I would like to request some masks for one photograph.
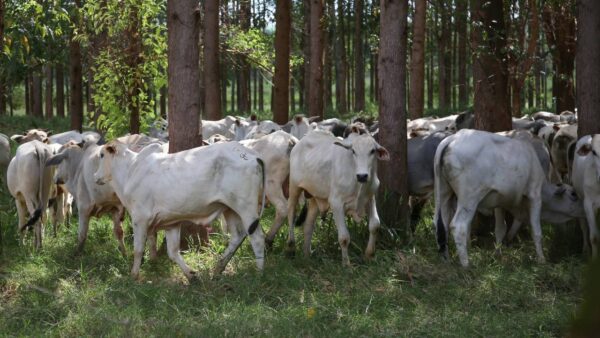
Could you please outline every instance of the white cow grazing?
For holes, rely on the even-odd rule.
[[[52,182],[53,169],[44,167],[46,160],[52,156],[51,150],[46,144],[36,140],[34,140],[20,145],[17,149],[15,156],[10,162],[7,173],[7,183],[9,191],[15,199],[18,215],[18,229],[22,232],[25,228],[33,226],[34,230],[34,246],[41,249],[42,243],[42,228],[46,218],[46,210],[48,203]],[[31,219],[27,220],[27,212]]]
[[[527,140],[520,138],[509,138],[491,133],[473,130],[462,130],[443,140],[437,148],[434,160],[435,185],[435,220],[440,251],[447,255],[447,240],[448,226],[452,229],[460,261],[464,267],[468,266],[467,246],[471,221],[476,211],[489,215],[497,208],[508,211],[520,220],[529,220],[539,262],[545,261],[542,249],[540,219],[550,219],[557,215],[581,217],[580,202],[570,194],[565,194],[565,189],[549,183],[532,146]],[[500,242],[506,233],[504,222],[497,222],[502,226],[496,229],[496,235]]]
[[[287,214],[287,200],[284,194],[283,186],[290,173],[290,153],[293,147],[298,143],[298,139],[291,135],[283,131],[277,131],[258,139],[241,141],[240,143],[246,147],[255,151],[265,163],[265,187],[266,197],[274,206],[276,210],[275,218],[271,228],[266,238],[266,242],[268,246],[272,245],[273,240],[280,228]]]
[[[113,231],[119,243],[119,249],[125,257],[126,252],[123,240],[123,231],[121,225],[124,214],[124,209],[112,188],[108,185],[96,185],[94,175],[99,165],[99,158],[101,147],[94,143],[80,144],[70,142],[63,146],[59,152],[47,161],[46,166],[57,166],[54,178],[56,184],[65,185],[66,189],[74,196],[77,205],[79,221],[77,251],[82,252],[87,236],[90,217],[99,217],[106,213],[111,213],[113,222]]]
[[[234,124],[238,121],[242,121],[232,116],[226,116],[225,118],[216,121],[202,120],[202,134],[203,138],[207,139],[211,136],[215,134],[220,134],[228,138],[232,139],[235,137],[234,130]],[[243,121],[239,123],[243,123]]]
[[[126,145],[118,142],[111,142],[101,148],[99,170],[94,174],[97,184],[109,183],[131,216],[134,233],[134,261],[131,273],[134,278],[138,276],[148,232],[152,228],[165,227],[169,257],[179,265],[186,277],[191,279],[194,275],[179,253],[180,227],[175,225],[183,221],[189,221],[196,224],[208,224],[220,215],[224,215],[231,234],[229,245],[215,269],[216,274],[221,273],[245,237],[249,235],[256,258],[257,269],[262,270],[264,265],[264,234],[259,225],[259,207],[262,189],[262,202],[264,208],[264,172],[263,163],[255,153],[236,142],[222,143],[188,150],[172,154],[164,154],[160,145],[149,145],[138,154],[128,150]]]
[[[308,133],[292,150],[290,156],[290,179],[288,209],[289,235],[288,250],[294,250],[295,243],[293,226],[296,206],[302,190],[309,194],[307,217],[304,226],[304,255],[310,255],[311,239],[318,211],[324,212],[331,207],[338,232],[338,238],[342,251],[342,263],[349,266],[348,248],[350,236],[345,223],[346,214],[352,215],[358,222],[366,213],[369,217],[369,241],[365,254],[370,258],[375,252],[376,235],[380,224],[374,196],[379,186],[379,180],[377,176],[377,160],[389,160],[389,153],[368,134],[357,135],[353,133],[343,141],[335,137],[329,132],[316,130]]]
[[[32,129],[25,132],[21,135],[16,134],[11,136],[11,140],[15,141],[16,143],[21,144],[34,140],[36,140],[44,143],[48,143],[48,137],[51,133],[44,130],[38,129]]]
[[[576,154],[573,161],[573,167],[571,179],[574,187],[579,195],[583,197],[583,203],[589,229],[589,234],[593,257],[598,257],[598,246],[600,243],[600,233],[597,227],[596,218],[600,204],[600,133],[592,136],[588,135],[581,138],[576,144]]]

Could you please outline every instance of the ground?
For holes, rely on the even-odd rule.
[[[550,226],[544,225],[544,243],[550,262],[543,265],[536,264],[533,244],[524,231],[521,240],[497,255],[491,243],[492,229],[484,228],[471,244],[469,253],[473,266],[465,270],[459,266],[452,242],[450,261],[444,261],[438,256],[432,224],[431,205],[426,209],[411,241],[390,237],[384,228],[374,261],[361,259],[369,235],[365,224],[350,224],[352,269],[342,267],[336,232],[330,217],[320,222],[315,233],[312,258],[301,258],[302,235],[299,227],[296,258],[288,258],[283,254],[286,226],[276,239],[273,252],[268,253],[264,273],[257,272],[249,242],[244,243],[222,276],[212,280],[210,271],[226,244],[227,236],[217,233],[212,235],[210,248],[188,252],[184,257],[191,266],[199,271],[199,280],[190,285],[177,266],[163,255],[156,261],[144,261],[140,281],[133,281],[129,276],[132,255],[131,236],[127,238],[128,258],[120,257],[108,218],[93,220],[84,252],[76,256],[76,219],[71,219],[71,227],[61,226],[57,238],[47,229],[42,251],[34,251],[30,237],[23,246],[17,243],[15,204],[4,189],[0,197],[0,229],[2,234],[0,260],[0,335],[18,336],[278,336],[562,336],[566,334],[581,302],[585,259],[576,251],[555,252],[556,233]],[[0,133],[23,127],[21,120],[11,123],[0,119]],[[260,225],[267,231],[273,218],[273,210],[268,208]]]

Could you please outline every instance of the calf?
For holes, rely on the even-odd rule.
[[[53,169],[45,167],[46,160],[51,157],[52,153],[50,148],[46,144],[36,140],[22,144],[18,147],[14,158],[10,162],[7,172],[7,180],[8,190],[15,199],[18,215],[18,228],[20,232],[33,225],[34,231],[34,246],[41,249],[42,243],[42,231],[46,218],[46,209],[48,204],[52,181]],[[27,212],[31,217],[27,220]]]
[[[369,217],[369,242],[365,253],[368,258],[374,255],[377,231],[380,223],[376,207],[375,197],[379,184],[377,173],[377,160],[389,160],[389,153],[368,134],[361,135],[353,133],[346,139],[342,141],[329,132],[316,130],[309,133],[292,149],[290,156],[290,178],[288,208],[289,233],[288,250],[295,251],[294,227],[295,209],[302,191],[309,195],[307,217],[304,224],[304,254],[308,256],[311,250],[311,239],[318,211],[324,212],[331,208],[338,231],[338,238],[342,252],[342,263],[349,266],[348,248],[350,236],[345,223],[345,215],[349,214],[359,221],[367,212]]]
[[[216,274],[221,273],[245,237],[249,235],[256,258],[257,267],[262,271],[264,264],[264,234],[259,225],[260,190],[263,190],[262,204],[264,208],[264,165],[255,152],[235,142],[223,143],[187,150],[172,154],[164,154],[160,145],[156,144],[148,146],[139,153],[134,153],[121,143],[114,141],[103,146],[100,152],[100,162],[98,170],[94,176],[98,184],[109,183],[131,216],[134,233],[134,261],[131,273],[134,278],[138,277],[148,231],[153,228],[165,226],[168,252],[170,258],[178,263],[184,274],[191,279],[194,275],[179,253],[180,227],[176,225],[184,221],[189,221],[195,224],[208,224],[220,215],[224,215],[232,236],[229,244],[215,270]]]

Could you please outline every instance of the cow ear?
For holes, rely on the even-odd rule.
[[[47,131],[46,132],[47,136],[49,136],[53,135],[53,131],[49,130]]]
[[[553,126],[553,130],[555,131],[559,131],[560,129],[560,125],[558,124],[554,124]]]
[[[409,138],[414,138],[418,136],[418,135],[415,131],[411,131],[409,134]]]
[[[584,144],[577,150],[577,154],[581,156],[586,156],[592,151],[592,147],[591,144]]]
[[[351,150],[352,149],[352,145],[350,144],[345,144],[341,142],[337,141],[335,141],[334,144],[342,147],[348,150]]]
[[[115,154],[116,152],[116,147],[113,145],[106,145],[105,148],[107,152],[111,154]]]
[[[235,125],[239,127],[241,125],[241,121],[238,119],[235,120]]]
[[[257,121],[257,115],[255,114],[251,114],[250,119],[252,121]]]
[[[9,138],[14,141],[15,141],[15,142],[20,144],[22,140],[24,137],[24,135],[14,135]]]
[[[296,115],[294,119],[297,124],[301,123],[303,119],[303,116],[299,115]]]
[[[380,160],[384,161],[388,161],[390,160],[390,156],[389,153],[386,148],[383,147],[379,145],[378,144],[376,149],[377,153],[377,158]]]
[[[208,146],[211,144],[205,140],[202,140],[202,146]]]
[[[51,157],[46,161],[45,165],[46,167],[51,166],[59,165],[67,156],[66,152],[62,152],[58,154]]]
[[[83,149],[86,143],[84,139],[83,141],[80,141],[82,142],[76,144],[78,147]]]

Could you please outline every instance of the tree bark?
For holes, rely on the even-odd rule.
[[[48,64],[44,66],[45,80],[46,80],[45,89],[45,103],[46,119],[51,119],[54,117],[53,106],[53,76],[52,65]]]
[[[141,63],[143,63],[142,46],[142,37],[139,30],[141,24],[138,17],[139,8],[134,4],[132,4],[129,17],[129,25],[125,31],[125,35],[128,41],[128,47],[125,52],[126,54],[126,63],[129,69],[134,70],[138,68]],[[130,133],[135,134],[140,134],[140,106],[141,102],[138,101],[139,94],[143,89],[143,79],[139,77],[138,72],[134,71],[134,76],[132,80],[132,86],[129,90],[127,99],[130,116]]]
[[[469,86],[467,74],[467,15],[468,17],[467,11],[466,0],[457,0],[456,18],[458,41],[458,101],[459,109],[464,109],[468,104],[468,94]]]
[[[551,46],[551,53],[555,69],[555,81],[553,81],[553,95],[556,99],[556,114],[568,110],[573,111],[575,107],[575,93],[573,77],[575,62],[575,56],[577,44],[576,39],[576,22],[575,17],[572,13],[572,7],[575,0],[568,0],[563,2],[546,2],[542,12],[544,28],[549,46]]]
[[[203,20],[204,28],[204,84],[204,91],[205,95],[204,102],[204,118],[208,120],[218,120],[222,118],[221,105],[220,65],[219,47],[219,0],[206,0],[204,3],[204,16]]]
[[[241,55],[240,60],[239,80],[238,105],[238,109],[240,113],[249,113],[251,109],[250,102],[250,67],[247,58]],[[239,17],[241,29],[247,32],[250,28],[250,0],[239,0],[240,6],[240,15]]]
[[[56,66],[56,112],[58,117],[63,118],[65,117],[65,96],[64,89],[65,91],[64,84],[64,73],[63,64],[59,62]]]
[[[160,89],[160,116],[165,119],[167,118],[167,107],[166,109],[167,103],[167,88],[166,86],[162,86]]]
[[[72,37],[70,41],[69,48],[70,61],[69,68],[70,96],[69,110],[71,117],[71,129],[82,131],[83,121],[83,95],[82,62],[81,47],[79,42]],[[75,0],[76,7],[73,22],[79,23],[79,11],[81,7],[81,0]]]
[[[168,104],[169,154],[200,146],[202,143],[200,114],[199,69],[199,28],[200,12],[198,2],[194,0],[168,0],[167,5],[168,53]]]
[[[600,2],[596,0],[580,0],[578,3],[578,27],[577,38],[578,42],[576,59],[577,67],[577,95],[578,117],[579,121],[578,126],[578,137],[594,134],[600,134],[600,61]]]
[[[382,223],[389,228],[396,229],[407,238],[410,234],[410,226],[408,221],[407,158],[406,117],[406,90],[407,24],[408,0],[381,0],[379,58],[379,84],[380,97],[379,116],[379,143],[388,150],[391,159],[386,162],[380,162],[378,171],[381,182],[378,197],[378,202]]]
[[[311,0],[303,0],[304,22],[304,26],[302,38],[303,46],[303,56],[304,60],[303,67],[303,75],[301,83],[301,91],[302,89],[301,102],[302,107],[305,111],[309,110],[310,85],[311,69],[311,62],[310,64],[311,56]]]
[[[276,8],[275,17],[276,21],[275,42],[275,71],[274,75],[273,118],[274,122],[282,125],[288,122],[289,118],[289,89],[290,77],[289,70],[290,48],[291,22],[291,0],[276,0]]]
[[[32,103],[33,111],[33,117],[44,118],[43,111],[43,96],[42,89],[43,91],[42,79],[40,74],[34,73],[32,79],[32,93],[33,105]]]
[[[309,93],[309,102],[308,104],[310,116],[319,116],[323,119],[323,97],[322,93],[323,87],[323,29],[321,23],[323,15],[323,0],[311,0],[310,11],[310,70]]]
[[[30,102],[31,104],[30,83],[30,78],[29,74],[26,74],[25,77],[24,85],[25,91],[25,114],[29,116],[30,115],[32,115],[31,111],[31,107]]]
[[[357,113],[365,110],[365,71],[364,66],[363,43],[363,0],[355,0],[355,13],[354,52],[355,79],[354,80],[355,85],[354,104],[354,109]]]
[[[325,0],[326,8],[326,15],[325,13],[327,27],[324,34],[324,47],[323,88],[324,111],[329,111],[333,108],[332,92],[333,81],[332,76],[332,65],[333,43],[333,28],[335,20],[334,15],[334,10],[333,6],[334,0]]]
[[[6,86],[4,74],[0,74],[0,115],[6,115]],[[4,0],[0,0],[0,51],[4,51],[4,18],[5,8]]]
[[[472,11],[472,21],[478,24],[473,26],[472,39],[475,46],[476,53],[473,58],[473,74],[475,86],[474,100],[475,122],[476,129],[494,132],[512,130],[512,121],[509,107],[508,82],[508,70],[505,62],[506,56],[506,43],[503,2],[502,0],[474,0]]]
[[[413,41],[411,54],[409,107],[409,119],[416,119],[423,116],[424,106],[424,72],[425,44],[426,16],[426,0],[416,0],[413,24]]]
[[[346,85],[347,72],[346,74],[347,64],[344,37],[344,26],[343,22],[344,12],[344,0],[337,0],[338,13],[337,16],[337,25],[335,33],[335,45],[336,73],[336,109],[341,115],[345,115],[347,112]]]
[[[438,36],[438,59],[439,67],[438,71],[439,81],[439,108],[444,111],[449,110],[451,101],[450,92],[450,66],[450,56],[449,43],[451,43],[449,12],[449,10],[445,0],[439,0],[438,5],[441,19],[440,24],[440,33]]]

